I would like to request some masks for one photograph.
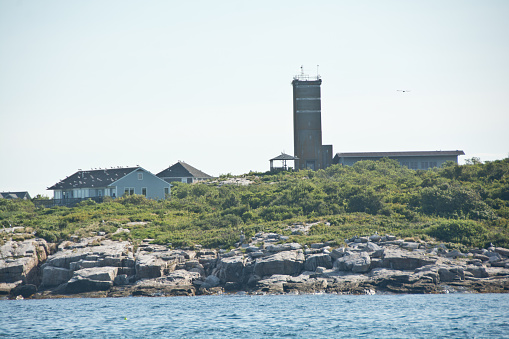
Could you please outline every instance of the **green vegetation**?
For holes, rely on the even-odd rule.
[[[231,247],[238,241],[241,230],[249,238],[259,231],[276,232],[290,236],[290,240],[304,244],[325,241],[342,242],[353,235],[386,234],[455,243],[459,245],[484,247],[490,243],[509,248],[509,158],[483,164],[474,159],[460,166],[450,162],[439,168],[422,171],[410,170],[389,159],[357,162],[353,167],[334,165],[325,170],[270,173],[250,173],[242,176],[252,181],[252,185],[220,185],[216,182],[173,185],[171,199],[160,201],[148,200],[141,196],[129,196],[97,204],[89,199],[72,208],[62,207],[36,209],[31,201],[0,200],[0,222],[4,227],[23,226],[32,228],[37,235],[51,241],[67,240],[71,235],[86,236],[94,232],[106,232],[111,238],[137,240],[151,237],[157,243],[179,247],[200,244],[205,247]],[[306,235],[292,235],[288,226],[302,222],[317,222]],[[119,227],[128,228],[131,232],[113,234]]]

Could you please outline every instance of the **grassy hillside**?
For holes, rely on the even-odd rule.
[[[71,235],[83,236],[99,230],[111,234],[120,226],[130,229],[130,234],[117,234],[111,237],[136,239],[153,238],[155,243],[170,244],[176,247],[200,244],[205,247],[230,247],[238,241],[241,231],[248,237],[260,231],[290,235],[290,240],[306,244],[331,240],[341,243],[347,238],[356,235],[379,233],[430,240],[435,239],[467,246],[485,246],[490,243],[509,248],[509,158],[484,164],[472,160],[466,165],[446,164],[443,168],[424,171],[410,170],[389,159],[359,162],[351,167],[335,165],[325,170],[271,173],[251,173],[241,176],[253,183],[247,186],[220,183],[229,177],[222,177],[216,182],[193,184],[177,184],[173,187],[171,199],[163,201],[152,201],[140,196],[130,196],[97,204],[89,200],[74,208],[60,207],[45,209],[36,209],[31,201],[0,200],[0,223],[4,226],[24,226],[32,228],[37,235],[51,241],[67,240]],[[312,227],[308,235],[291,235],[288,225],[300,222],[322,222]],[[125,225],[130,222],[148,222],[143,225],[137,224]]]

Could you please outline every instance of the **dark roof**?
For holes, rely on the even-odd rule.
[[[418,151],[396,152],[360,152],[338,153],[337,152],[336,157],[402,157],[425,156],[451,156],[466,155],[462,150],[456,150],[454,151]]]
[[[282,154],[272,159],[270,159],[271,161],[274,160],[297,160],[300,158],[283,153],[280,153]]]
[[[130,173],[142,167],[130,167],[128,168],[102,169],[98,170],[79,171],[54,185],[47,190],[82,188],[105,187],[120,179]]]
[[[181,178],[185,177],[204,178],[211,178],[213,177],[199,170],[184,162],[179,161],[175,164],[157,174],[158,177],[163,178]]]
[[[0,198],[7,199],[31,199],[29,193],[26,191],[22,192],[0,192]]]

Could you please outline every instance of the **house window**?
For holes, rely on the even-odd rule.
[[[138,173],[138,180],[143,180],[143,173]]]
[[[142,190],[142,195],[146,197],[147,195],[147,188],[146,187],[142,187],[141,192]]]
[[[429,162],[429,167],[437,167],[437,162]]]
[[[125,187],[124,194],[127,195],[133,195],[135,194],[134,189],[133,187]]]
[[[169,194],[169,189],[170,188],[166,187],[164,189],[165,196]]]
[[[410,168],[413,169],[418,169],[418,162],[414,161],[416,162],[410,162]]]
[[[428,166],[428,162],[421,162],[421,169],[425,170],[429,168]]]
[[[407,167],[408,168],[409,167],[409,163],[407,162],[401,162],[401,166]]]
[[[191,178],[187,178],[187,183],[192,183],[193,181],[193,179]]]

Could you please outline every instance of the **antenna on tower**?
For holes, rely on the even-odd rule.
[[[319,78],[319,65],[317,65],[317,78]]]

